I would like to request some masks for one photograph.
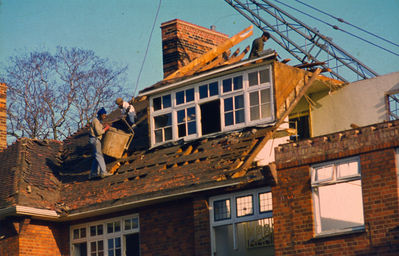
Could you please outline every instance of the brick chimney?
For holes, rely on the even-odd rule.
[[[163,65],[164,77],[172,73],[201,55],[228,39],[228,35],[216,31],[214,26],[210,29],[189,23],[175,18],[174,20],[168,21],[161,24],[162,35]]]
[[[6,118],[7,120],[6,111],[6,103],[7,87],[5,83],[0,83],[0,151],[5,150],[3,149],[7,148],[7,131]]]

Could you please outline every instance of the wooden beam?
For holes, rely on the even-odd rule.
[[[248,53],[250,48],[248,45],[243,51],[241,54],[231,58],[227,61],[223,63],[223,65],[227,64],[231,64],[239,61],[247,54],[245,53]]]
[[[193,68],[199,65],[204,65],[216,57],[229,49],[240,42],[249,37],[253,34],[252,30],[253,26],[252,25],[230,38],[201,56],[195,59],[191,62],[181,68],[168,76],[164,79],[169,79],[183,76]]]

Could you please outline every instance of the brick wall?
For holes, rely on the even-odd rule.
[[[225,41],[228,37],[228,35],[177,19],[161,23],[162,35],[163,63],[164,78],[165,77],[183,66],[187,64],[199,56],[205,53],[217,45]]]
[[[6,118],[7,120],[6,111],[6,100],[7,88],[6,84],[2,83],[0,83],[0,151],[1,151],[7,147],[7,133]]]
[[[197,256],[206,256],[211,255],[210,229],[209,210],[208,208],[207,197],[198,198],[193,201],[193,206],[194,228],[194,232],[195,254]]]
[[[395,147],[399,147],[399,121],[385,123],[315,138],[305,141],[283,145],[276,150],[276,160],[278,171],[279,184],[272,189],[273,197],[273,210],[275,230],[275,245],[276,255],[398,255],[399,249],[399,208],[397,167],[395,161]],[[321,238],[314,238],[314,230],[313,207],[310,180],[310,168],[312,164],[355,155],[359,155],[362,177],[362,187],[365,227],[366,231],[362,232]]]

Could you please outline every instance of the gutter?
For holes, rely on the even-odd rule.
[[[226,71],[233,69],[240,66],[246,66],[244,65],[254,62],[255,64],[257,60],[266,59],[275,55],[274,51],[273,53],[256,58],[255,58],[229,66],[219,69],[215,70],[196,76],[194,76],[185,80],[184,80],[161,87],[156,89],[141,93],[139,93],[138,97],[146,96],[162,92],[170,89],[196,80],[200,80],[202,78]]]
[[[0,209],[0,220],[5,218],[6,217],[11,216],[22,215],[26,215],[31,216],[35,218],[49,220],[56,220],[60,217],[59,216],[56,211],[52,210],[42,209],[31,207],[16,205],[17,206],[13,206],[6,208]]]

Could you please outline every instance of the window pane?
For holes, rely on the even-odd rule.
[[[272,193],[270,192],[266,193],[260,193],[259,196],[260,208],[260,212],[271,211],[273,209],[272,206]]]
[[[263,119],[269,117],[271,117],[271,113],[270,104],[262,104],[261,107],[261,118]]]
[[[261,91],[261,103],[266,103],[270,102],[270,89],[265,89]]]
[[[226,199],[227,200],[223,200],[215,201],[214,204],[214,219],[215,221],[227,219],[230,219],[231,217],[230,200]]]
[[[185,116],[185,110],[179,110],[178,112],[177,110],[177,115],[178,123],[181,123],[186,121]]]
[[[357,161],[353,161],[351,162],[342,163],[338,165],[337,166],[337,177],[340,178],[354,176],[360,175],[359,174],[358,162]]]
[[[196,132],[196,123],[195,121],[193,122],[189,122],[188,125],[188,133],[189,135],[197,133]]]
[[[253,72],[248,74],[249,86],[258,85],[258,72]]]
[[[238,95],[240,96],[235,96],[235,109],[245,108],[244,107],[244,99],[243,95]]]
[[[73,239],[78,239],[79,237],[79,229],[74,229],[73,232]]]
[[[114,253],[113,248],[112,250],[108,250],[108,256],[114,256]]]
[[[264,70],[259,71],[260,75],[260,83],[265,83],[270,82],[269,71],[268,69]]]
[[[245,120],[244,114],[244,110],[242,109],[235,112],[236,123],[243,123]]]
[[[236,199],[237,211],[237,216],[240,217],[253,214],[253,199],[252,195],[248,195],[250,196],[239,197]]]
[[[225,126],[233,125],[234,123],[233,116],[233,112],[227,112],[229,113],[225,113]]]
[[[97,251],[97,247],[96,244],[97,246],[96,242],[91,242],[91,252],[96,252]]]
[[[121,256],[121,249],[116,249],[115,252],[115,256]]]
[[[250,119],[251,121],[260,119],[259,108],[258,106],[254,106],[256,107],[251,107],[250,110]]]
[[[165,128],[165,140],[171,140],[172,138],[172,129],[170,126],[169,128]]]
[[[107,233],[113,233],[113,223],[108,223],[107,226]]]
[[[118,237],[116,238],[115,239],[115,248],[120,248],[121,246],[121,239],[122,238]]]
[[[325,166],[315,169],[315,180],[316,182],[332,180],[333,176],[333,165],[328,165],[330,166]]]
[[[254,106],[259,105],[259,95],[257,90],[256,92],[254,92],[250,93],[250,106]]]
[[[319,216],[315,216],[319,221],[319,225],[316,228],[318,232],[337,230],[362,226],[364,225],[363,208],[361,185],[361,181],[359,180],[354,181],[325,186],[318,187],[316,194],[319,204],[317,204]]]
[[[186,102],[189,102],[194,101],[194,88],[187,90],[186,91]]]
[[[231,78],[223,80],[223,92],[228,92],[232,91],[232,79]]]
[[[81,238],[85,238],[86,236],[86,228],[81,228],[80,231],[80,236]]]
[[[157,128],[161,128],[166,126],[170,126],[172,121],[172,114],[170,113],[168,114],[162,115],[154,117],[155,126],[156,130]]]
[[[132,221],[132,228],[138,228],[138,220],[139,222],[138,218],[133,218]]]
[[[209,96],[212,96],[220,94],[218,92],[218,82],[212,82],[214,83],[210,83],[209,86]]]
[[[166,108],[171,107],[171,95],[169,94],[170,95],[166,95],[162,97],[163,104],[163,108]]]
[[[158,97],[153,99],[153,103],[154,111],[162,109],[161,108],[161,97]]]
[[[193,108],[187,108],[187,121],[191,121],[195,120],[195,107],[191,107]]]
[[[116,222],[115,223],[115,228],[114,226],[115,230],[113,231],[118,232],[119,232],[121,227],[120,226],[120,222],[118,221]]]
[[[126,220],[125,221],[125,230],[130,230],[131,228],[131,221],[132,220],[128,219]]]
[[[233,99],[231,98],[227,98],[225,99],[224,100],[224,109],[225,113],[227,111],[229,111],[233,110]]]
[[[158,143],[163,141],[162,130],[155,130],[155,142]]]
[[[103,233],[103,225],[98,225],[97,228],[97,235],[102,235]]]
[[[233,81],[234,85],[234,90],[237,90],[242,89],[242,76],[236,76],[238,77],[234,77]]]
[[[176,93],[176,105],[183,104],[184,102],[184,91],[180,91]]]
[[[108,239],[108,249],[113,249],[114,247],[114,243],[113,239]]]
[[[186,123],[181,123],[183,124],[179,124],[178,127],[178,136],[179,138],[182,137],[186,136]]]
[[[208,97],[208,85],[203,85],[199,87],[199,89],[200,99]]]
[[[90,229],[90,236],[96,236],[96,226],[91,226]]]

